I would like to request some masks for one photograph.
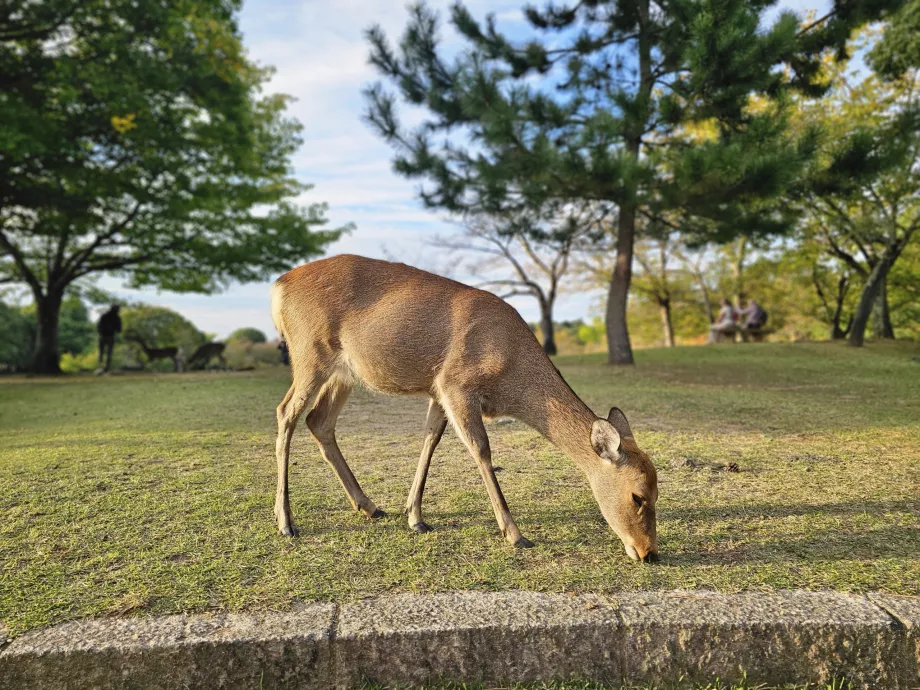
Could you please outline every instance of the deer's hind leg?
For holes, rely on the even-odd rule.
[[[322,388],[312,409],[307,416],[306,423],[324,458],[332,467],[344,489],[352,507],[369,518],[379,518],[386,515],[365,494],[351,471],[338,446],[335,435],[335,423],[351,391],[351,385],[339,375],[333,375]]]
[[[292,537],[297,535],[290,508],[288,481],[288,468],[291,442],[297,421],[305,409],[311,397],[323,382],[323,376],[317,371],[306,381],[296,378],[277,409],[278,433],[276,444],[277,478],[276,495],[274,511],[279,531],[283,536]]]
[[[432,456],[446,428],[447,420],[443,410],[437,401],[432,398],[429,403],[426,424],[426,435],[415,477],[407,500],[406,509],[410,528],[417,532],[422,533],[428,532],[431,528],[422,520],[421,506],[423,493]]]

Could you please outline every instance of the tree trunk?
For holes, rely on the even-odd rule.
[[[835,310],[832,317],[831,330],[831,340],[842,340],[846,338],[852,326],[853,318],[851,314],[846,327],[842,329],[840,325],[844,303],[849,287],[849,277],[845,275],[838,280],[838,288],[836,298]],[[819,286],[819,295],[823,296]]]
[[[745,298],[744,283],[744,262],[746,257],[747,241],[747,236],[741,236],[738,241],[737,253],[732,268],[735,296],[734,294],[736,309],[742,309],[742,302]]]
[[[877,338],[895,339],[892,325],[887,294],[887,276],[882,284],[877,298],[873,306],[872,319],[873,334]]]
[[[854,314],[848,341],[851,346],[860,347],[864,344],[865,332],[875,304],[882,290],[892,263],[891,257],[886,256],[877,262],[866,281]]]
[[[886,278],[886,282],[883,287],[884,297],[882,314],[883,324],[883,338],[895,339],[888,298],[887,291],[887,275]]]
[[[666,299],[667,300],[660,300],[659,305],[662,321],[664,337],[664,342],[666,347],[675,347],[674,334],[672,322],[670,300]]]
[[[548,355],[557,355],[557,350],[554,337],[554,326],[552,316],[552,305],[548,303],[541,303],[541,318],[540,325],[543,338],[543,351]]]
[[[606,327],[608,339],[608,363],[633,365],[634,361],[627,325],[626,316],[631,278],[636,221],[636,188],[628,184],[620,202],[617,229],[617,254],[615,267],[611,279],[606,312]],[[638,162],[641,148],[643,131],[649,120],[650,102],[655,80],[652,74],[652,28],[650,22],[650,0],[641,0],[637,5],[638,17],[638,59],[639,87],[635,99],[636,112],[633,116],[634,120],[624,138],[626,153],[634,164]]]
[[[59,315],[63,297],[62,293],[50,292],[45,295],[35,294],[37,313],[37,325],[35,346],[31,372],[39,374],[57,374],[61,373],[59,361],[58,338]]]
[[[834,323],[832,327],[831,338],[833,340],[845,340],[847,337],[852,327],[853,321],[853,316],[851,315],[848,320],[847,324],[845,328],[841,328],[839,317]]]
[[[715,314],[712,306],[712,302],[709,289],[701,279],[702,305],[709,324],[715,323]]]
[[[626,315],[629,290],[631,279],[635,225],[635,208],[625,204],[620,207],[617,233],[617,250],[616,261],[610,284],[606,312],[606,328],[608,340],[608,364],[633,364],[634,362],[627,326]]]

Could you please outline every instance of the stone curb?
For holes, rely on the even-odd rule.
[[[352,688],[368,681],[390,686],[408,686],[441,680],[496,684],[575,678],[617,682],[734,681],[745,676],[750,683],[822,682],[846,677],[855,687],[915,690],[920,687],[920,598],[877,594],[866,597],[840,593],[788,592],[728,595],[709,592],[663,592],[573,596],[524,592],[395,595],[342,604],[311,604],[289,613],[200,615],[75,621],[21,636],[0,651],[0,687],[45,689],[122,688]]]

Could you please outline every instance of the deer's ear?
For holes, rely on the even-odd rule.
[[[617,463],[619,459],[620,435],[613,425],[606,420],[602,419],[598,419],[593,422],[591,433],[591,440],[592,446],[597,455],[608,462]]]
[[[629,424],[623,412],[618,407],[612,407],[608,414],[607,421],[614,427],[621,437],[633,437]]]

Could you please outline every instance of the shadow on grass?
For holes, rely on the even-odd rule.
[[[897,501],[866,501],[807,504],[784,503],[780,504],[770,503],[722,505],[706,507],[693,507],[667,508],[665,517],[669,520],[701,522],[720,519],[746,517],[781,518],[821,514],[826,515],[843,515],[878,514],[888,512],[920,512],[920,500],[899,500]]]
[[[716,551],[686,551],[669,553],[666,541],[661,546],[662,566],[686,566],[735,565],[741,563],[764,565],[798,563],[811,566],[842,561],[891,558],[913,560],[920,557],[920,541],[917,530],[906,526],[900,527],[893,527],[862,532],[826,532],[815,538],[799,538],[778,540],[732,547]]]
[[[692,549],[685,545],[674,551],[666,538],[661,541],[662,566],[702,566],[747,563],[777,564],[798,562],[811,564],[870,558],[920,558],[920,532],[913,525],[905,524],[857,531],[846,529],[818,532],[812,535],[773,539],[766,542],[729,546],[730,540],[715,539],[707,544],[712,549],[724,541],[725,548],[714,550]],[[710,526],[715,522],[723,522],[727,527],[741,519],[782,519],[792,517],[878,515],[886,513],[915,513],[920,511],[920,503],[909,500],[894,501],[869,501],[857,503],[791,504],[757,504],[668,510],[663,518],[669,522],[687,522]],[[520,522],[522,529],[538,526],[548,529],[534,541],[554,547],[594,540],[600,535],[613,536],[603,519],[591,508],[575,508],[569,513],[554,511],[528,511]],[[373,524],[343,508],[324,509],[312,506],[298,512],[301,518],[297,522],[303,536],[319,536],[334,532],[364,532],[373,529]],[[475,509],[428,511],[426,521],[434,532],[458,534],[468,529],[493,526],[491,516]],[[376,524],[387,531],[409,529],[401,512],[396,512]],[[552,533],[555,526],[574,526],[578,526],[579,538],[555,539]],[[311,526],[311,516],[321,515],[322,525]],[[333,526],[327,523],[331,513],[338,513]],[[502,540],[496,529],[495,540]]]

